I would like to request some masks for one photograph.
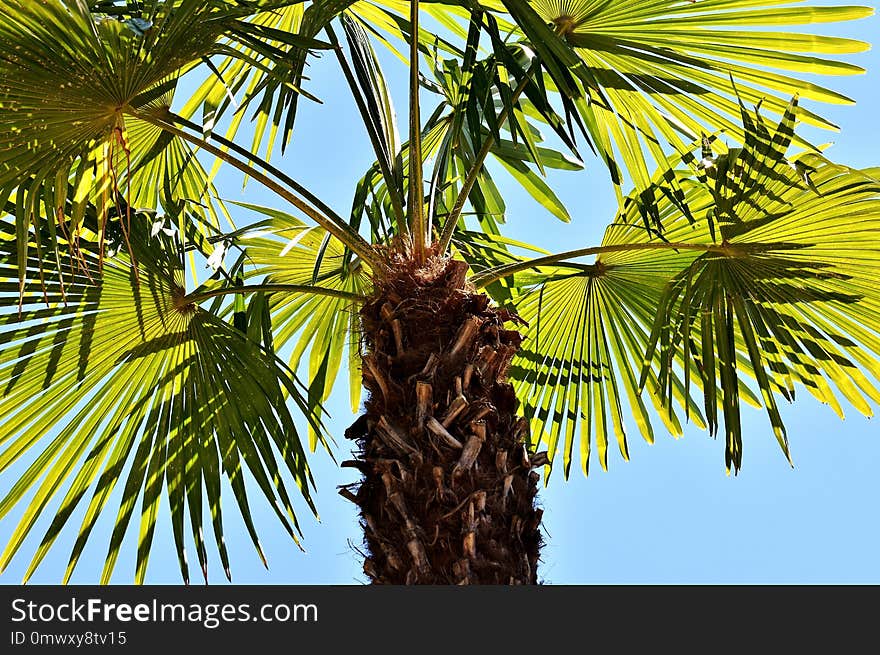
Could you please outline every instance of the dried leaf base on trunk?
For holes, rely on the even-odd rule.
[[[358,460],[346,463],[361,470],[364,479],[341,490],[344,495],[360,507],[367,551],[364,570],[375,584],[534,584],[537,580],[541,510],[534,508],[539,474],[531,469],[543,461],[530,461],[526,447],[529,423],[516,415],[517,401],[507,378],[507,368],[523,337],[504,326],[516,318],[505,311],[490,307],[488,297],[466,290],[466,264],[434,257],[422,268],[407,258],[390,256],[390,272],[377,282],[376,298],[361,310],[367,353],[362,374],[369,394],[365,412],[345,434],[356,442]]]

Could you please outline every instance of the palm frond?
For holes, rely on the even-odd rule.
[[[299,529],[285,477],[292,481],[311,508],[309,468],[285,399],[287,395],[308,415],[308,400],[282,364],[229,324],[185,299],[182,262],[172,243],[138,235],[136,252],[140,283],[136,285],[129,257],[107,258],[101,271],[95,247],[79,249],[63,284],[57,272],[45,273],[41,282],[27,281],[19,309],[17,241],[11,223],[0,222],[0,345],[0,423],[0,472],[18,464],[23,471],[0,501],[0,518],[19,505],[25,509],[0,559],[0,570],[8,565],[51,502],[58,501],[57,509],[24,577],[29,578],[89,493],[89,499],[71,553],[65,579],[69,579],[100,516],[106,512],[115,488],[122,491],[101,580],[109,581],[140,498],[140,514],[135,581],[144,581],[161,499],[167,499],[182,577],[189,580],[185,531],[191,529],[198,561],[207,580],[206,520],[210,517],[216,545],[227,576],[231,574],[224,539],[222,477],[226,478],[257,551],[265,561],[251,514],[245,480],[249,475],[294,540]],[[32,273],[41,263],[31,254],[26,263]]]
[[[784,454],[789,457],[788,439],[777,405],[779,397],[792,401],[798,384],[843,416],[839,394],[859,412],[870,416],[880,397],[880,300],[876,289],[880,188],[876,175],[833,164],[814,151],[787,158],[797,105],[792,102],[774,131],[757,114],[741,110],[746,128],[745,146],[708,161],[690,158],[696,170],[676,173],[692,215],[686,215],[668,198],[657,204],[662,238],[644,228],[634,201],[607,229],[598,259],[590,265],[570,261],[532,267],[516,264],[508,281],[515,290],[511,303],[529,324],[525,348],[513,371],[536,433],[549,444],[551,457],[564,437],[564,470],[570,466],[576,426],[581,427],[580,448],[585,469],[594,433],[603,467],[609,434],[615,433],[621,453],[627,458],[623,398],[642,435],[650,441],[653,433],[641,394],[645,391],[672,432],[679,432],[680,414],[715,433],[723,419],[727,470],[738,470],[742,463],[741,402],[764,407]],[[703,400],[698,408],[693,397],[698,389]]]
[[[777,31],[780,27],[844,21],[867,17],[874,12],[868,7],[834,6],[779,7],[790,2],[741,0],[597,2],[593,0],[503,0],[504,5],[539,56],[558,91],[574,105],[593,147],[608,166],[618,191],[629,183],[642,194],[630,197],[641,209],[644,220],[651,220],[657,196],[650,172],[658,165],[666,166],[669,152],[685,155],[699,135],[722,132],[741,143],[745,137],[735,93],[750,103],[762,102],[766,111],[782,114],[792,93],[822,103],[852,103],[851,99],[799,75],[850,75],[865,72],[859,67],[834,58],[868,49],[867,43],[845,38]],[[803,110],[801,117],[805,123],[828,129],[837,128],[818,114]],[[664,181],[669,193],[681,196],[671,169],[667,166]]]
[[[321,416],[321,405],[328,399],[343,366],[343,359],[347,351],[348,386],[352,412],[359,411],[361,396],[361,355],[358,306],[345,298],[312,295],[274,294],[264,300],[270,318],[274,347],[280,351],[288,342],[293,346],[289,359],[289,367],[295,371],[307,360],[309,411],[315,416]],[[257,230],[244,232],[236,241],[246,252],[244,279],[262,279],[266,284],[319,285],[324,288],[365,295],[370,288],[370,270],[360,259],[350,261],[343,245],[318,227],[310,226],[295,217],[280,211],[253,205],[241,206],[269,217],[268,221]],[[313,450],[318,442],[319,432],[310,428],[310,446]]]
[[[717,223],[722,249],[701,254],[671,279],[658,308],[647,356],[656,351],[663,362],[660,384],[671,367],[693,358],[699,370],[708,422],[713,433],[718,425],[716,396],[720,396],[726,436],[727,470],[738,470],[742,460],[742,439],[736,390],[743,373],[755,380],[777,439],[788,457],[788,440],[776,403],[776,394],[792,401],[797,383],[843,417],[838,393],[863,415],[872,416],[871,402],[880,403],[880,351],[877,279],[880,218],[880,181],[871,174],[836,165],[814,152],[787,159],[784,155],[790,142],[794,103],[773,133],[764,124],[760,114],[743,113],[747,127],[746,145],[719,158],[707,172],[707,184],[697,187],[710,229]]]
[[[628,460],[627,418],[631,416],[640,435],[650,444],[656,438],[653,423],[659,418],[673,436],[682,435],[682,413],[690,417],[700,428],[705,426],[698,406],[686,396],[684,382],[672,372],[667,376],[675,403],[663,407],[663,396],[658,392],[656,372],[647,373],[655,384],[648,387],[648,399],[643,398],[637,375],[649,343],[650,330],[666,281],[683,263],[668,256],[658,259],[645,258],[629,263],[617,264],[601,260],[594,264],[541,267],[532,272],[518,274],[510,281],[516,290],[510,303],[528,325],[522,350],[513,361],[511,373],[526,416],[532,420],[533,446],[544,440],[551,460],[561,449],[565,476],[569,473],[577,443],[582,469],[587,473],[594,444],[602,467],[606,470],[609,443],[615,440],[623,458]]]
[[[15,215],[20,242],[20,269],[24,272],[30,224],[39,236],[45,229],[54,240],[57,228],[63,227],[71,240],[77,236],[84,209],[90,203],[99,209],[99,235],[103,234],[113,207],[119,217],[127,207],[153,208],[162,203],[169,214],[179,215],[181,203],[211,222],[216,222],[217,208],[210,179],[195,158],[190,146],[128,116],[131,110],[155,112],[167,111],[179,73],[212,52],[220,35],[251,10],[229,3],[186,0],[169,3],[149,3],[139,25],[90,11],[86,0],[38,3],[16,0],[1,0],[0,21],[0,201],[15,196],[18,210]],[[66,216],[70,224],[60,226]],[[34,243],[40,253],[41,242]]]
[[[226,137],[233,140],[248,116],[255,123],[250,149],[270,161],[277,143],[284,150],[290,142],[301,97],[317,103],[322,101],[308,91],[308,51],[325,49],[328,44],[320,40],[321,34],[338,17],[343,16],[397,52],[392,42],[399,39],[405,43],[409,33],[408,2],[385,0],[378,2],[359,0],[318,0],[314,2],[281,2],[238,24],[237,28],[228,32],[229,41],[222,57],[212,64],[213,69],[180,112],[190,119],[200,111],[213,122],[232,111]],[[446,50],[456,52],[454,48],[426,30],[419,29],[419,41],[423,50],[443,45]],[[252,38],[241,39],[242,31],[253,31]]]
[[[349,3],[332,0],[328,2],[318,2],[307,8],[304,3],[295,3],[256,14],[244,23],[255,33],[264,32],[262,39],[255,37],[227,44],[223,56],[211,61],[210,72],[180,111],[183,116],[192,119],[200,109],[205,123],[212,126],[229,111],[234,111],[225,135],[232,140],[249,114],[255,120],[251,151],[258,155],[262,147],[266,161],[271,158],[278,131],[282,132],[282,145],[286,145],[291,136],[300,94],[314,101],[320,101],[302,88],[307,52],[287,42],[293,39],[314,39],[331,19]]]
[[[523,97],[516,110],[510,97],[518,80],[508,72],[515,64],[518,75],[524,75],[523,64],[516,61],[519,48],[477,59],[475,32],[471,30],[467,52],[474,54],[462,62],[437,56],[432,60],[431,79],[423,82],[440,100],[422,127],[422,157],[432,165],[428,201],[435,229],[439,234],[448,221],[462,188],[462,182],[472,169],[480,171],[467,197],[469,209],[464,216],[474,218],[483,230],[497,236],[506,217],[507,208],[494,173],[477,157],[483,147],[519,185],[552,215],[563,221],[570,220],[570,213],[545,179],[547,169],[580,170],[584,165],[577,156],[546,146],[542,128],[548,125],[556,136],[565,135],[561,120],[547,100],[532,102]],[[352,207],[352,225],[370,222],[374,241],[382,242],[397,230],[392,200],[381,167],[377,161],[358,183]],[[397,163],[406,171],[410,155],[408,142],[401,145]],[[455,228],[466,231],[466,220],[455,220]],[[499,119],[505,111],[513,118],[509,123]]]

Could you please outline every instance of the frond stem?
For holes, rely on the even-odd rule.
[[[735,252],[735,247],[716,244],[675,243],[662,242],[658,243],[620,244],[592,247],[568,251],[504,265],[479,273],[470,278],[470,282],[477,288],[483,288],[494,282],[519,272],[542,266],[557,264],[563,264],[568,260],[580,257],[618,252],[649,250],[687,250],[728,254]]]
[[[255,180],[294,206],[336,238],[371,266],[378,266],[379,262],[370,244],[343,222],[342,224],[322,213],[314,207],[250,164],[235,157],[228,152],[215,146],[202,138],[196,137],[157,116],[127,108],[126,113],[138,119],[149,123],[179,137],[184,140],[217,157]]]
[[[408,205],[414,254],[420,263],[424,262],[426,254],[427,228],[425,219],[422,162],[421,129],[419,93],[420,89],[419,76],[419,52],[418,48],[419,30],[419,0],[410,0],[410,27],[411,33],[409,59],[410,71],[409,102],[409,130],[410,134],[409,145],[409,192]]]
[[[307,189],[281,170],[243,147],[218,134],[211,132],[208,136],[209,140],[215,141],[222,146],[234,152],[274,176],[280,181],[288,186],[322,212],[329,218],[340,223],[345,223],[345,219]],[[169,111],[167,115],[172,121],[196,132],[201,131],[201,126],[179,115]]]
[[[345,291],[308,285],[276,284],[259,284],[224,288],[190,294],[184,297],[182,302],[186,304],[197,304],[211,298],[226,295],[247,294],[263,292],[268,293],[299,293],[328,296],[358,302],[362,302],[366,300],[365,296]]]

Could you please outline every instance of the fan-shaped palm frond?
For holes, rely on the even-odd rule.
[[[212,215],[210,182],[188,145],[132,118],[129,110],[158,111],[168,107],[178,73],[212,51],[219,36],[249,10],[245,8],[186,0],[170,3],[151,3],[137,24],[90,11],[86,0],[33,3],[16,0],[2,0],[0,19],[0,191],[3,202],[14,193],[20,210],[16,212],[17,230],[23,247],[30,223],[54,236],[65,215],[70,217],[69,237],[76,236],[85,206],[90,203],[99,208],[99,233],[103,233],[111,208],[138,206],[152,208],[162,199],[170,212],[183,200],[193,201],[192,212],[205,214],[199,204],[207,204]],[[22,247],[19,253],[22,274],[28,249]],[[69,196],[72,206],[64,206]]]
[[[774,31],[781,26],[807,25],[859,19],[874,13],[868,7],[779,7],[788,2],[739,0],[600,2],[595,0],[502,0],[540,58],[561,94],[572,99],[595,149],[608,164],[618,188],[624,184],[618,161],[641,194],[631,196],[647,218],[657,198],[650,171],[657,165],[665,165],[670,146],[682,156],[702,133],[724,132],[741,143],[744,138],[732,78],[741,97],[752,104],[761,101],[766,109],[781,115],[791,94],[799,93],[802,98],[829,103],[851,103],[850,98],[797,75],[849,75],[865,72],[859,67],[830,57],[864,51],[869,45],[852,39]],[[815,113],[802,111],[803,122],[826,128],[836,127]],[[675,193],[676,178],[667,167],[664,182]]]
[[[157,239],[137,250],[139,280],[137,284],[128,257],[107,258],[100,273],[95,248],[80,248],[63,287],[57,272],[45,273],[41,284],[31,279],[25,284],[21,310],[17,277],[17,242],[12,224],[3,221],[0,248],[0,343],[0,423],[0,472],[20,464],[22,472],[0,502],[0,517],[22,503],[25,511],[0,559],[0,569],[7,566],[52,500],[60,503],[26,573],[29,578],[90,490],[91,495],[73,547],[65,580],[70,578],[96,523],[117,486],[122,494],[101,580],[109,581],[139,498],[141,502],[136,581],[144,579],[162,495],[166,496],[182,575],[188,580],[185,536],[187,516],[202,570],[207,578],[206,512],[210,517],[217,546],[227,577],[230,569],[223,534],[221,483],[225,475],[257,551],[263,556],[244,487],[247,470],[292,537],[298,532],[293,504],[283,478],[290,476],[310,505],[308,465],[284,397],[291,396],[306,415],[309,403],[282,364],[230,325],[185,299],[182,264],[168,242],[161,248]],[[32,254],[26,261],[31,272],[41,264]],[[142,244],[148,240],[139,230],[135,243]]]
[[[597,446],[600,465],[607,469],[607,451],[611,435],[616,440],[622,457],[628,459],[626,416],[632,416],[640,434],[651,444],[654,440],[650,406],[672,434],[682,435],[681,421],[677,412],[663,408],[660,394],[652,390],[647,405],[640,392],[637,372],[647,346],[654,308],[663,290],[662,273],[666,267],[654,267],[649,264],[628,266],[584,265],[580,268],[544,269],[532,276],[523,275],[516,282],[534,290],[515,299],[514,304],[520,317],[529,323],[526,342],[511,371],[526,413],[532,420],[536,447],[543,434],[551,459],[562,445],[564,472],[569,474],[575,443],[579,445],[581,466],[587,473],[592,442]],[[698,425],[703,426],[699,411],[685,398],[683,382],[673,376],[672,381],[678,405],[691,404],[690,413]]]
[[[880,355],[878,299],[876,288],[880,187],[875,175],[835,165],[814,152],[786,159],[797,105],[793,102],[773,133],[757,114],[742,113],[746,126],[746,145],[717,158],[694,162],[702,182],[683,170],[677,174],[693,215],[687,216],[669,199],[658,203],[663,239],[644,229],[635,202],[608,228],[601,247],[585,251],[600,254],[595,264],[562,263],[563,255],[540,258],[530,270],[527,262],[509,262],[475,275],[477,284],[506,278],[516,290],[511,303],[529,324],[523,354],[514,363],[514,378],[537,431],[549,444],[551,458],[564,435],[564,470],[570,465],[576,426],[581,425],[581,457],[589,456],[593,431],[603,467],[610,425],[626,458],[624,397],[641,433],[650,441],[653,435],[641,393],[643,387],[674,434],[680,429],[676,406],[715,434],[720,406],[724,416],[727,468],[739,469],[742,452],[739,401],[766,407],[777,438],[788,457],[788,442],[776,404],[777,394],[793,400],[796,383],[843,415],[833,387],[859,411],[871,416],[870,401],[880,402]],[[691,398],[696,387],[703,392],[702,413]]]
[[[139,209],[163,210],[169,217],[180,218],[186,212],[198,219],[195,225],[202,233],[219,231],[224,228],[220,218],[229,219],[229,214],[216,189],[210,176],[198,159],[196,149],[184,140],[138,118],[128,117],[126,121],[126,150],[116,152],[114,167],[116,197],[113,202]],[[152,103],[151,111],[164,112],[172,106],[173,89]]]
[[[234,111],[226,136],[232,140],[249,112],[255,121],[251,151],[257,155],[265,141],[265,159],[270,160],[278,130],[282,129],[282,144],[286,145],[292,132],[299,96],[304,95],[313,100],[319,100],[302,89],[306,53],[290,43],[292,39],[314,37],[323,29],[328,11],[331,18],[349,2],[332,1],[315,3],[307,8],[305,3],[295,3],[256,14],[246,23],[253,33],[252,37],[236,44],[230,44],[225,57],[211,64],[211,73],[189,99],[180,112],[189,119],[201,109],[204,122],[209,128],[230,110]]]
[[[732,150],[711,165],[709,184],[697,188],[702,196],[694,204],[704,207],[710,228],[717,222],[722,248],[701,254],[671,280],[660,302],[647,356],[658,350],[664,363],[660,383],[676,361],[697,362],[710,429],[718,425],[716,395],[721,397],[727,445],[726,456],[728,469],[741,466],[742,440],[736,388],[743,372],[755,379],[777,438],[788,456],[788,441],[776,404],[776,393],[792,400],[797,382],[822,402],[831,405],[842,418],[843,412],[833,387],[862,414],[872,415],[871,401],[880,404],[880,343],[878,339],[880,298],[876,289],[878,237],[880,230],[880,181],[871,174],[836,165],[811,152],[788,161],[784,156],[791,135],[791,110],[772,134],[758,115],[743,114],[748,125],[745,148]]]
[[[327,400],[339,374],[346,350],[350,400],[353,412],[358,412],[361,396],[361,356],[358,307],[351,299],[341,297],[295,294],[273,294],[265,298],[256,297],[256,303],[264,303],[271,318],[271,328],[274,347],[279,351],[288,343],[294,344],[289,360],[290,369],[297,371],[304,357],[308,357],[308,401],[312,415],[320,416],[322,403]],[[361,260],[348,261],[344,246],[318,227],[310,226],[287,213],[251,205],[242,206],[270,217],[269,221],[258,230],[246,231],[235,241],[245,250],[244,279],[260,279],[266,284],[301,285],[319,285],[325,289],[337,290],[360,296],[366,295],[370,286],[370,271]],[[313,427],[310,431],[310,445],[313,450],[317,444],[318,434]]]

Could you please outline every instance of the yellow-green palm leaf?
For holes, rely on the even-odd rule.
[[[207,579],[206,523],[210,520],[219,554],[228,577],[229,565],[223,535],[222,477],[227,477],[238,509],[261,557],[262,553],[251,517],[245,483],[246,470],[293,538],[298,530],[285,478],[293,482],[309,504],[310,474],[285,398],[289,396],[308,414],[307,401],[282,364],[229,324],[184,299],[183,265],[169,243],[138,246],[138,281],[128,257],[107,258],[100,273],[94,248],[81,248],[62,284],[56,272],[45,272],[42,283],[30,279],[19,298],[16,244],[10,222],[2,222],[0,249],[0,425],[0,472],[21,463],[21,472],[0,501],[0,518],[19,505],[25,510],[0,559],[0,569],[5,568],[52,502],[56,512],[26,574],[29,578],[79,506],[89,497],[70,557],[68,580],[98,519],[107,512],[115,488],[123,490],[101,579],[108,582],[140,498],[136,581],[143,582],[162,497],[167,500],[182,576],[189,579],[184,533],[191,529],[200,565]],[[40,263],[31,255],[27,261],[32,273]]]
[[[171,103],[178,76],[214,52],[219,38],[243,23],[240,19],[255,10],[231,1],[183,0],[146,3],[138,23],[90,10],[87,0],[59,0],[55,2],[33,2],[29,0],[0,0],[0,207],[14,197],[17,234],[20,240],[20,278],[24,278],[28,225],[37,226],[35,247],[40,255],[47,236],[51,252],[60,238],[79,236],[85,209],[90,203],[97,208],[99,240],[109,220],[130,219],[130,208],[155,209],[161,204],[167,213],[180,218],[181,203],[189,202],[188,213],[216,225],[218,211],[210,179],[187,144],[140,120],[138,116],[157,115],[162,119]]]
[[[289,343],[293,345],[289,359],[290,368],[296,371],[307,356],[308,395],[311,411],[320,416],[321,406],[329,397],[341,369],[346,351],[350,401],[353,413],[358,411],[361,397],[361,350],[357,302],[347,298],[306,294],[273,294],[265,300],[271,318],[272,336],[275,348],[279,350]],[[247,232],[237,241],[247,252],[246,280],[261,279],[265,284],[313,285],[358,296],[367,295],[371,284],[369,269],[358,259],[349,262],[343,245],[319,228],[310,226],[288,214],[256,206],[244,206],[272,218],[257,231]],[[319,434],[311,428],[310,445],[314,450]]]
[[[627,457],[626,417],[629,413],[645,439],[653,440],[648,399],[672,432],[679,432],[680,413],[715,432],[723,419],[728,469],[738,469],[742,460],[739,402],[765,406],[774,433],[788,457],[788,438],[777,407],[778,396],[792,400],[798,385],[842,415],[841,397],[869,417],[880,400],[880,297],[875,283],[880,265],[880,186],[876,170],[858,171],[832,163],[814,152],[785,158],[797,107],[793,103],[774,131],[757,115],[742,111],[747,128],[746,146],[696,165],[697,180],[689,170],[676,173],[693,215],[687,216],[668,198],[658,203],[662,239],[645,230],[634,202],[607,231],[596,263],[543,265],[528,270],[513,261],[478,275],[476,281],[496,279],[512,264],[521,270],[507,280],[516,288],[511,302],[529,325],[523,351],[514,364],[518,390],[538,436],[548,442],[551,458],[561,447],[566,472],[578,442],[585,470],[594,442],[604,467],[609,435],[615,435],[622,454]],[[692,397],[697,389],[703,393],[699,409]]]
[[[852,103],[850,99],[811,80],[816,75],[850,75],[865,72],[860,67],[838,60],[836,56],[862,52],[869,44],[850,39],[782,31],[786,27],[852,20],[872,15],[872,8],[844,6],[781,6],[795,3],[776,0],[701,0],[693,3],[674,0],[638,0],[630,2],[611,2],[603,0],[503,0],[504,5],[537,51],[562,94],[572,98],[595,149],[609,165],[618,188],[627,184],[620,169],[624,169],[632,185],[641,193],[632,198],[648,216],[657,198],[650,175],[656,165],[665,165],[670,148],[683,155],[701,134],[723,132],[741,143],[745,135],[740,123],[736,93],[749,104],[762,101],[766,111],[782,114],[791,95],[824,103]],[[801,121],[821,127],[837,129],[817,113],[802,111]],[[667,169],[665,184],[676,193],[674,175]]]

